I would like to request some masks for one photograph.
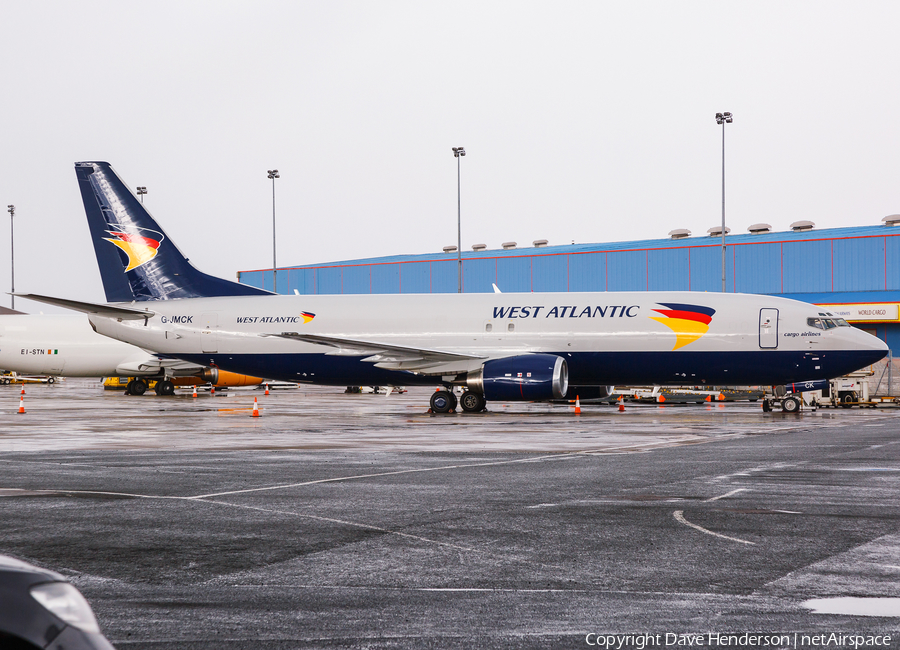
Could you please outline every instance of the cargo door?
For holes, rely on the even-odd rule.
[[[205,313],[201,315],[201,349],[203,353],[217,353],[217,313]]]
[[[759,347],[763,349],[777,349],[778,345],[778,309],[766,308],[760,309],[759,328]]]

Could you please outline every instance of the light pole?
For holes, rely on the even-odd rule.
[[[733,123],[733,118],[732,113],[728,112],[716,113],[716,123],[722,125],[722,218],[721,231],[722,253],[722,293],[726,292],[726,255],[725,232],[725,123]]]
[[[458,293],[462,293],[462,272],[461,249],[461,210],[460,177],[460,157],[467,155],[463,147],[453,147],[452,149],[454,156],[457,160],[458,164],[458,244],[457,248],[458,256]]]
[[[14,294],[15,291],[14,286],[14,224],[15,206],[11,204],[8,207],[8,211],[11,216],[11,293]],[[14,311],[14,300],[15,296],[11,295],[11,307]]]
[[[143,196],[147,194],[147,188],[144,186],[140,186],[136,188],[136,192],[139,196],[142,204],[143,204]]]
[[[273,214],[273,292],[277,294],[277,282],[276,249],[275,200],[275,179],[280,178],[277,168],[273,170],[268,170],[268,178],[272,180],[272,192]]]

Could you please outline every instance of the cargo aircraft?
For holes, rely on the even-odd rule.
[[[433,412],[449,412],[458,406],[453,387],[463,388],[459,402],[466,412],[483,411],[486,401],[556,400],[610,385],[771,385],[839,376],[884,358],[888,350],[885,343],[812,304],[761,295],[688,292],[513,293],[352,295],[280,295],[207,275],[194,267],[106,162],[80,162],[75,167],[108,304],[95,304],[29,294],[16,294],[86,312],[95,331],[164,356],[244,374],[325,385],[428,385],[449,388],[435,392],[430,401]],[[821,329],[823,319],[833,327]]]
[[[76,377],[126,376],[130,378],[126,388],[127,394],[142,395],[147,389],[149,380],[156,379],[155,391],[159,395],[173,395],[176,386],[209,383],[217,387],[228,387],[258,385],[263,379],[226,372],[173,358],[156,355],[129,344],[100,335],[93,331],[85,316],[78,314],[0,314],[0,369],[25,374]]]

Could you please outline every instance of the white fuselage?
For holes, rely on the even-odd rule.
[[[0,369],[26,374],[61,375],[73,377],[95,377],[119,374],[118,369],[143,362],[153,356],[138,347],[102,336],[94,332],[86,316],[82,314],[38,315],[0,315]]]
[[[407,366],[380,363],[369,353],[277,336],[289,332],[373,343],[455,353],[477,357],[427,366],[408,364],[418,377],[444,377],[476,370],[485,360],[539,352],[556,354],[568,360],[571,384],[654,383],[712,383],[751,384],[810,379],[820,375],[843,374],[885,356],[888,347],[877,338],[850,326],[819,329],[808,324],[824,310],[800,301],[759,295],[688,292],[609,292],[601,293],[553,293],[257,296],[152,301],[130,305],[155,312],[149,319],[123,320],[92,315],[90,319],[97,332],[147,349],[228,370],[288,380],[338,384],[355,383],[352,376],[374,366],[402,372]],[[682,309],[715,311],[705,324],[671,315],[687,313]]]

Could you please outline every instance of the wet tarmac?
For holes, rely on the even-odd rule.
[[[758,404],[683,406],[583,406],[579,416],[569,407],[538,404],[491,405],[487,414],[428,415],[429,391],[415,389],[404,395],[346,395],[338,388],[307,387],[288,391],[234,391],[222,396],[127,397],[86,381],[68,380],[58,386],[26,386],[25,415],[18,415],[19,387],[0,387],[0,551],[63,572],[88,596],[108,637],[119,648],[597,648],[602,635],[660,635],[658,647],[697,647],[697,641],[664,635],[702,634],[702,647],[740,644],[711,634],[786,634],[800,647],[853,647],[847,643],[814,644],[811,635],[891,635],[888,647],[900,648],[900,411],[866,409],[763,414]],[[256,396],[263,417],[249,417]],[[637,636],[620,646],[639,648]]]

